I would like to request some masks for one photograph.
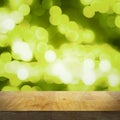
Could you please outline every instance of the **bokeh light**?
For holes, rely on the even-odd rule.
[[[0,90],[3,91],[55,91],[63,90],[80,91],[94,91],[99,90],[103,91],[107,90],[114,91],[120,91],[120,0],[70,0],[66,2],[65,0],[1,0],[0,5]]]

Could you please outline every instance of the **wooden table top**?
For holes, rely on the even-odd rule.
[[[120,111],[120,92],[67,92],[59,92],[55,91],[57,92],[0,92],[0,111],[40,111],[80,111]]]

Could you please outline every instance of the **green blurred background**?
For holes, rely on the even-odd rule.
[[[63,0],[0,0],[0,90],[3,91],[119,91],[120,89],[120,0]]]

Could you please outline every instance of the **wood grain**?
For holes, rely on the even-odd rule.
[[[44,111],[50,111],[48,110],[57,111],[79,111],[77,110],[82,111],[86,110],[89,111],[120,111],[120,92],[59,92],[55,91],[57,92],[0,92],[0,111],[39,111],[37,110]]]

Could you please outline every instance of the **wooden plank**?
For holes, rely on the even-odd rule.
[[[53,111],[42,112],[38,111],[33,112],[33,111],[20,112],[14,111],[10,112],[6,111],[8,112],[4,111],[6,112],[0,112],[0,120],[120,120],[120,112],[108,111],[106,112],[105,110],[104,112],[98,111],[91,112],[89,111],[69,111],[65,112],[63,111],[59,112]]]
[[[35,111],[39,110],[44,111],[50,111],[48,110],[57,111],[76,111],[80,110],[81,111],[85,110],[90,111],[120,111],[120,92],[59,92],[55,91],[57,92],[0,92],[0,111]]]

